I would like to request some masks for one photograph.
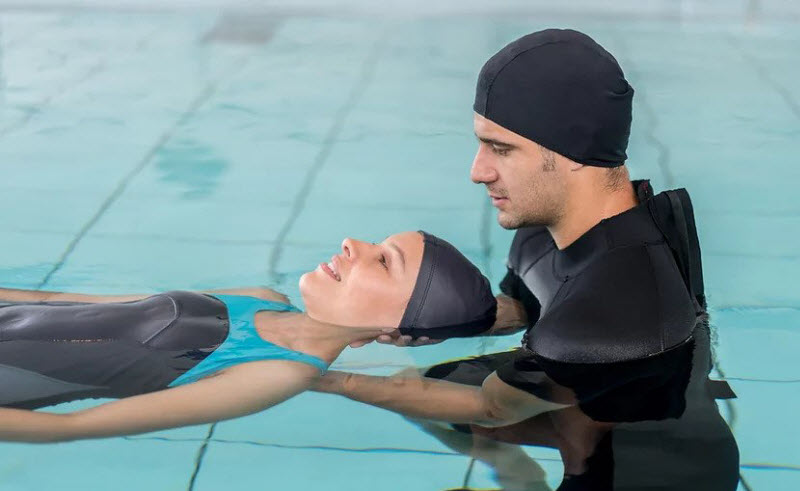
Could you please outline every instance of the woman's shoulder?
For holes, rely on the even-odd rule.
[[[211,290],[202,291],[205,293],[211,294],[246,296],[257,298],[263,300],[271,301],[291,305],[290,299],[285,295],[272,289],[261,286],[256,287],[245,287],[229,289]]]
[[[287,304],[291,304],[290,299],[285,295],[272,289],[264,287],[255,287],[247,289],[248,293],[241,293],[244,295],[248,295],[264,300]]]

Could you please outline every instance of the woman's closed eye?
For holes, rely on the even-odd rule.
[[[379,262],[381,263],[384,268],[388,271],[389,269],[388,263],[385,254],[381,253]],[[371,244],[376,246],[379,245],[373,242],[373,243]]]

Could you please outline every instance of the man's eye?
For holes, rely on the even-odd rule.
[[[506,148],[494,146],[492,148],[494,153],[501,156],[507,156],[510,150],[509,148]]]
[[[383,266],[387,269],[388,269],[388,265],[386,261],[386,257],[383,255],[381,255],[381,257],[380,261]]]

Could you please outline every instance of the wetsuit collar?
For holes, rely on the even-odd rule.
[[[632,184],[637,191],[639,198],[639,204],[614,216],[603,219],[564,249],[556,250],[554,256],[554,270],[556,274],[564,279],[577,275],[590,263],[599,256],[614,248],[640,244],[644,242],[660,240],[660,233],[652,220],[645,202],[650,197],[641,191],[642,182],[649,188],[647,181],[633,181]]]

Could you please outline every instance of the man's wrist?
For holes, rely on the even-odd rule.
[[[347,386],[352,384],[352,374],[346,372],[334,371],[328,371],[325,375],[319,378],[313,387],[313,391],[326,393],[341,394],[343,395],[347,393]]]

